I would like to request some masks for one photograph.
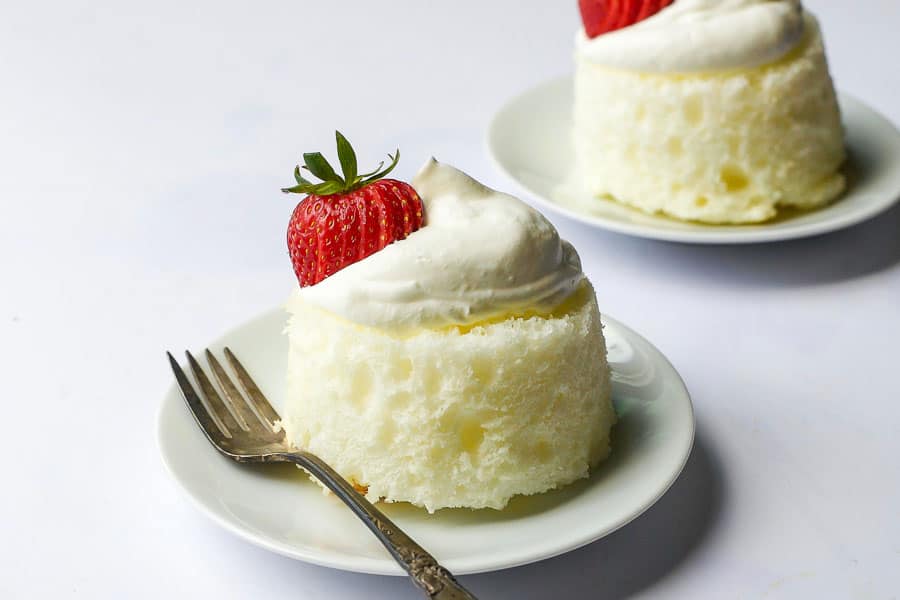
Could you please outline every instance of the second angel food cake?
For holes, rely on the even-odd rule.
[[[613,31],[590,31],[590,23],[577,35],[574,130],[578,177],[595,196],[619,201],[646,212],[711,223],[744,223],[765,221],[775,216],[780,207],[815,208],[837,198],[846,184],[839,170],[845,158],[842,126],[818,22],[793,0],[645,0],[665,7],[646,19]]]
[[[433,511],[444,507],[503,508],[513,495],[539,493],[585,477],[610,451],[609,433],[616,418],[611,403],[605,343],[594,292],[582,271],[577,253],[542,215],[515,198],[490,190],[453,167],[430,161],[411,182],[424,203],[425,223],[420,229],[313,285],[298,288],[290,299],[288,389],[282,424],[292,444],[316,453],[363,490],[370,500],[406,501]]]

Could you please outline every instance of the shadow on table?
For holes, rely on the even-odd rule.
[[[579,239],[604,235],[603,252],[606,260],[634,263],[649,276],[713,280],[748,286],[805,286],[841,281],[869,275],[892,267],[900,263],[900,203],[877,217],[847,229],[807,239],[747,245],[724,245],[710,246],[651,241],[608,233],[598,234],[595,229],[570,221],[578,230]],[[688,264],[694,266],[688,274],[682,267]]]
[[[725,500],[726,481],[718,459],[698,428],[694,448],[682,474],[668,492],[644,514],[620,530],[579,550],[545,561],[493,574],[474,575],[461,578],[479,597],[494,600],[508,599],[583,598],[610,600],[628,597],[656,583],[678,567],[704,540],[715,525]]]

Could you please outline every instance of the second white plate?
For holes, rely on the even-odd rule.
[[[893,205],[900,197],[900,134],[892,123],[860,101],[844,94],[839,96],[850,159],[848,163],[849,188],[842,198],[826,207],[757,225],[714,226],[682,222],[659,216],[648,215],[613,202],[596,200],[589,197],[568,198],[560,192],[573,160],[571,138],[572,78],[567,78],[542,84],[512,99],[493,118],[487,137],[488,150],[497,166],[517,184],[525,194],[547,208],[579,221],[608,230],[640,237],[679,242],[714,244],[733,244],[766,242],[812,236],[848,227],[872,217]]]
[[[474,573],[515,566],[557,555],[594,541],[631,521],[658,500],[680,473],[693,445],[694,423],[690,398],[678,374],[657,349],[630,329],[606,317],[606,333],[613,376],[613,398],[620,419],[614,430],[612,455],[590,478],[550,493],[513,499],[505,510],[441,510],[432,515],[406,504],[382,505],[384,512],[456,574]],[[334,497],[327,497],[297,469],[289,465],[239,465],[218,454],[204,438],[173,384],[163,401],[159,419],[159,444],[167,469],[198,507],[216,523],[248,541],[281,554],[320,565],[368,573],[399,575],[405,574],[360,521]],[[283,331],[286,314],[275,309],[232,330],[208,346],[215,352],[227,344],[236,352],[277,410],[282,406],[287,346]]]

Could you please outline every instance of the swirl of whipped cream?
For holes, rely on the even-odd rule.
[[[586,61],[609,67],[646,72],[681,73],[725,70],[753,67],[773,62],[784,56],[801,41],[804,30],[804,14],[800,0],[675,0],[672,4],[650,17],[633,25],[589,39],[582,28],[576,35],[577,54]]]
[[[584,278],[578,254],[571,245],[561,240],[555,228],[544,216],[516,198],[487,188],[461,171],[431,159],[411,182],[425,204],[426,225],[402,240],[394,243],[312,286],[301,288],[295,293],[300,299],[357,323],[385,329],[395,333],[409,333],[420,329],[472,323],[498,316],[530,310],[551,311],[574,292]]]

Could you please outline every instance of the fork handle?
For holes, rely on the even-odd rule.
[[[428,597],[437,600],[477,600],[477,598],[465,589],[448,570],[441,566],[433,556],[420,546],[363,496],[348,482],[317,456],[303,451],[278,454],[283,460],[294,463],[304,468],[320,481],[350,508],[369,528]]]

